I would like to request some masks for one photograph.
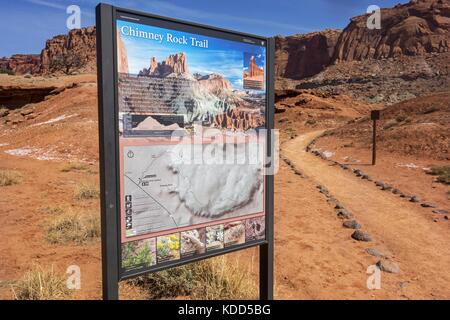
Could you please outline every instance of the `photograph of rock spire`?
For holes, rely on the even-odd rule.
[[[265,126],[265,114],[266,94],[264,88],[264,71],[259,65],[265,61],[265,47],[253,44],[200,35],[118,20],[117,25],[117,53],[118,57],[120,130],[124,137],[166,136],[178,132],[181,136],[195,132],[201,127],[214,128],[234,132],[244,132]],[[253,59],[255,66],[250,65],[249,81],[256,81],[254,85],[245,87],[243,68],[247,56]]]
[[[244,89],[249,89],[262,90],[264,87],[264,65],[265,61],[263,56],[261,54],[257,54],[245,52],[244,54],[243,83]]]

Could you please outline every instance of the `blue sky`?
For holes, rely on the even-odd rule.
[[[350,17],[364,13],[369,5],[374,4],[384,7],[391,7],[398,3],[404,3],[409,2],[404,0],[275,0],[229,0],[225,1],[209,0],[136,0],[108,1],[104,2],[119,6],[192,21],[266,36],[271,36],[279,34],[286,35],[316,31],[328,28],[344,28],[348,23]],[[88,0],[0,0],[0,25],[2,32],[2,44],[0,48],[0,56],[8,56],[15,53],[39,53],[44,46],[46,40],[58,34],[67,33],[66,22],[67,17],[66,10],[67,6],[75,4],[80,6],[82,13],[82,26],[95,25],[95,14],[94,9],[98,1]]]
[[[159,63],[163,61],[170,55],[181,52],[185,53],[190,74],[198,73],[204,75],[215,73],[219,74],[227,78],[232,84],[235,89],[242,89],[242,80],[244,64],[244,53],[249,53],[259,57],[258,62],[264,61],[265,49],[264,47],[245,43],[232,41],[200,35],[128,22],[119,20],[117,24],[117,28],[126,47],[130,73],[136,74],[144,68],[148,68],[150,64],[150,58],[155,57]],[[130,29],[144,31],[152,35],[162,36],[161,41],[157,38],[148,39],[129,35]],[[190,40],[191,37],[201,40],[208,40],[208,48],[193,46]],[[170,34],[171,39],[176,38],[186,37],[187,44],[175,44],[167,39]]]

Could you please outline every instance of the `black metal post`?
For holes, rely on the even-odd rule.
[[[274,174],[270,174],[266,176],[267,191],[266,189],[266,237],[267,243],[260,246],[260,300],[273,300],[273,276],[274,272],[273,268],[274,252]],[[268,152],[271,157],[272,165],[274,165],[275,161],[274,157],[278,155],[274,153],[272,146],[274,143],[273,127],[274,129],[274,53],[275,43],[273,38],[268,40],[268,50],[267,55],[268,59],[267,76],[267,92],[268,96],[267,103],[267,114],[268,142]]]
[[[114,54],[113,29],[113,7],[105,4],[99,4],[96,8],[97,57],[98,92],[99,130],[100,176],[101,199],[102,249],[102,267],[103,299],[108,300],[116,300],[119,298],[118,291],[118,283],[119,279],[118,268],[118,219],[117,188],[118,184],[116,170],[116,132],[115,127],[116,123],[115,112]]]
[[[378,120],[374,119],[373,122],[373,131],[372,148],[372,165],[375,165],[376,163],[376,121]]]

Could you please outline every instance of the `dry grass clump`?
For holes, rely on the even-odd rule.
[[[47,228],[46,237],[47,241],[53,244],[61,244],[72,243],[81,244],[99,237],[101,231],[99,215],[98,214],[88,213],[83,214],[70,212],[70,213],[56,217],[53,221],[50,222]]]
[[[0,170],[0,186],[9,186],[17,184],[21,182],[22,177],[18,172],[10,170]]]
[[[437,177],[437,181],[442,183],[450,185],[450,166],[433,166],[431,169],[431,174],[439,176]]]
[[[62,173],[63,172],[78,171],[86,171],[90,170],[89,166],[86,164],[79,162],[71,162],[66,164],[61,168]]]
[[[223,256],[192,263],[139,277],[129,282],[132,284],[144,288],[148,291],[150,299],[166,298],[170,298],[182,296],[188,296],[193,299],[205,299],[209,300],[226,299],[258,299],[258,290],[249,270],[243,270],[239,267],[239,263],[229,261]]]
[[[75,199],[80,200],[85,200],[96,199],[98,198],[100,194],[99,189],[97,186],[84,183],[76,187],[74,194]]]
[[[66,280],[63,276],[54,272],[53,267],[47,270],[46,270],[36,265],[32,270],[28,271],[22,278],[11,286],[14,298],[17,300],[59,300],[68,298],[72,292],[67,287]]]

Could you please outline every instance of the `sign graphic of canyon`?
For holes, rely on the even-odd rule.
[[[218,129],[235,132],[241,132],[264,127],[265,123],[265,94],[263,82],[265,72],[256,64],[265,60],[265,47],[210,37],[203,37],[209,47],[192,46],[189,41],[174,44],[167,39],[187,39],[191,38],[200,39],[200,36],[170,30],[126,22],[119,20],[117,29],[119,85],[119,106],[122,132],[125,137],[138,136],[167,136],[176,133],[183,135],[193,133],[201,127]],[[247,55],[254,58],[250,64],[248,79],[244,79],[242,71]],[[128,30],[142,31],[142,37],[130,36]],[[243,84],[248,80],[254,83],[250,89]],[[136,52],[137,47],[144,50]],[[128,31],[121,34],[121,30]]]

